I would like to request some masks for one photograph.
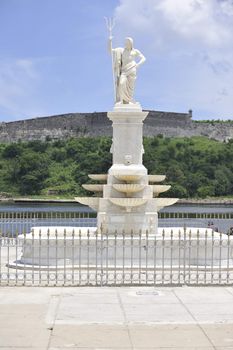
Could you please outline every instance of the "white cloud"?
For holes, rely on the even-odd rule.
[[[202,44],[212,47],[224,45],[233,37],[229,27],[225,25],[223,11],[221,14],[221,6],[217,0],[163,0],[157,7],[161,12],[162,19],[167,22],[171,30],[185,39],[191,40],[196,39]]]
[[[120,5],[115,8],[115,15],[118,25],[123,27],[123,31],[132,30],[138,33],[149,35],[157,38],[155,42],[163,43],[163,47],[169,46],[175,37],[178,47],[181,42],[193,40],[191,44],[198,43],[198,46],[207,46],[210,48],[222,47],[232,44],[233,32],[233,5],[231,0],[121,0]]]
[[[220,0],[220,3],[221,9],[226,16],[232,17],[233,15],[233,5],[232,7],[233,3],[232,0]]]
[[[209,115],[218,113],[222,117],[224,113],[226,118],[233,117],[233,0],[120,0],[120,4],[115,8],[116,26],[116,36],[121,38],[126,35],[131,35],[135,37],[138,48],[142,49],[148,56],[147,65],[159,64],[156,70],[167,70],[166,64],[169,65],[169,70],[176,69],[185,70],[185,75],[180,71],[173,72],[167,83],[165,93],[168,99],[170,95],[179,102],[180,109],[182,106],[181,98],[187,97],[192,108],[198,110],[206,111]],[[176,92],[170,92],[171,86],[176,87]],[[180,76],[187,80],[182,81]],[[147,78],[153,79],[153,75]]]

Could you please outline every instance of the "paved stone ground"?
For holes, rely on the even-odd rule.
[[[109,349],[160,350],[192,350],[196,349],[203,350],[228,350],[233,349],[233,287],[163,287],[159,288],[147,287],[104,287],[100,288],[90,287],[41,288],[33,287],[0,287],[0,350],[13,349],[61,350],[65,349],[94,350]]]

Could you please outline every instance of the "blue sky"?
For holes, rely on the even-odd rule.
[[[233,119],[233,0],[0,0],[0,121],[6,121],[73,112],[90,112],[111,110],[113,106],[113,94],[111,68],[111,61],[106,49],[107,33],[103,16],[116,16],[116,25],[114,32],[114,46],[122,46],[125,36],[133,36],[135,47],[143,52],[148,60],[139,69],[136,90],[136,99],[141,102],[144,109],[150,109],[183,112],[193,109],[194,119]]]

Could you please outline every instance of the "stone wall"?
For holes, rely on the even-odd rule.
[[[6,123],[0,123],[0,142],[14,142],[20,140],[25,141],[34,140],[57,139],[64,139],[70,137],[93,136],[111,136],[112,132],[112,128],[106,112],[101,112],[97,113],[76,113],[30,119]],[[169,137],[175,136],[179,137],[206,136],[221,141],[227,140],[233,137],[233,123],[200,123],[193,121],[191,112],[187,113],[176,113],[153,111],[149,111],[149,114],[145,121],[144,130],[144,136],[151,137],[160,134]]]

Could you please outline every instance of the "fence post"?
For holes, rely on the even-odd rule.
[[[2,283],[2,233],[0,230],[0,286]]]
[[[185,223],[183,229],[184,230],[183,241],[183,283],[186,284],[186,238],[187,228]]]

